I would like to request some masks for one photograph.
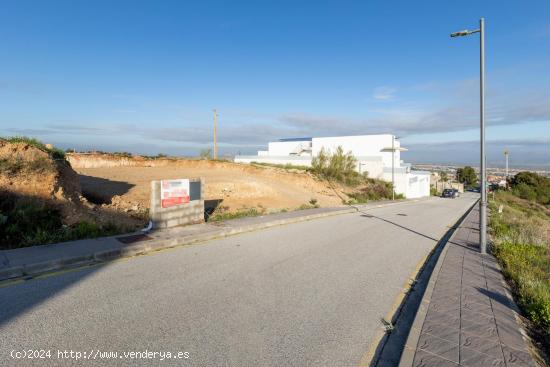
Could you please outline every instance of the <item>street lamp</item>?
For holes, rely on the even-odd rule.
[[[479,19],[479,29],[473,30],[464,30],[457,32],[451,34],[451,37],[456,37],[467,36],[476,33],[480,33],[480,170],[481,182],[480,221],[480,252],[485,255],[486,251],[487,218],[487,198],[486,175],[485,137],[484,104],[484,65],[485,61],[484,48],[484,18]]]
[[[508,183],[509,169],[508,171],[509,163],[509,150],[507,149],[506,148],[504,152],[505,158],[505,188],[508,189]]]

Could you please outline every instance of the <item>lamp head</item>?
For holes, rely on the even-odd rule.
[[[461,31],[455,32],[450,35],[452,37],[457,37],[466,36],[470,34],[471,32],[467,30],[463,30]]]

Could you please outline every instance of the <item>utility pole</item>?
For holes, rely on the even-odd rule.
[[[485,143],[485,107],[484,103],[485,95],[485,80],[484,76],[485,72],[485,58],[484,35],[484,18],[479,19],[479,29],[473,30],[465,30],[452,33],[450,37],[457,37],[466,36],[477,33],[480,33],[480,183],[481,185],[480,190],[481,194],[480,207],[480,221],[479,225],[480,233],[480,251],[482,254],[486,254],[487,220],[487,201],[486,166]]]
[[[508,181],[509,169],[508,171],[509,165],[509,151],[507,148],[504,152],[505,158],[505,179],[505,188],[508,189]]]
[[[214,114],[214,120],[213,139],[213,159],[218,159],[218,155],[217,136],[218,114],[216,109],[213,110]]]

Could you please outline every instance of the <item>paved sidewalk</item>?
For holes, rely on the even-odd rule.
[[[335,215],[344,214],[378,207],[410,202],[411,201],[387,201],[385,202],[375,202],[355,207],[346,206],[301,210],[254,217],[249,217],[219,222],[213,222],[177,227],[165,230],[153,231],[144,236],[139,232],[130,234],[82,240],[17,249],[0,251],[0,281],[17,278],[37,275],[48,272],[95,263],[118,258],[138,255],[157,250],[196,243],[246,232]]]
[[[478,226],[479,210],[476,205],[448,242],[436,266],[413,325],[401,359],[400,367],[411,366],[492,366],[536,366],[529,353],[516,317],[518,310],[510,295],[510,291],[503,278],[495,258],[491,255],[482,256],[479,252],[479,235]]]

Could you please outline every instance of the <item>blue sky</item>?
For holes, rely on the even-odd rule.
[[[28,135],[68,148],[195,155],[211,145],[212,109],[217,107],[220,117],[219,137],[222,154],[253,153],[272,139],[300,136],[323,136],[395,132],[410,149],[403,157],[411,162],[473,163],[478,159],[478,37],[450,38],[449,33],[466,28],[476,28],[481,15],[486,18],[487,70],[487,135],[490,164],[502,164],[502,150],[509,148],[513,165],[550,165],[550,1],[537,1],[239,1],[2,1],[0,22],[0,135]]]

